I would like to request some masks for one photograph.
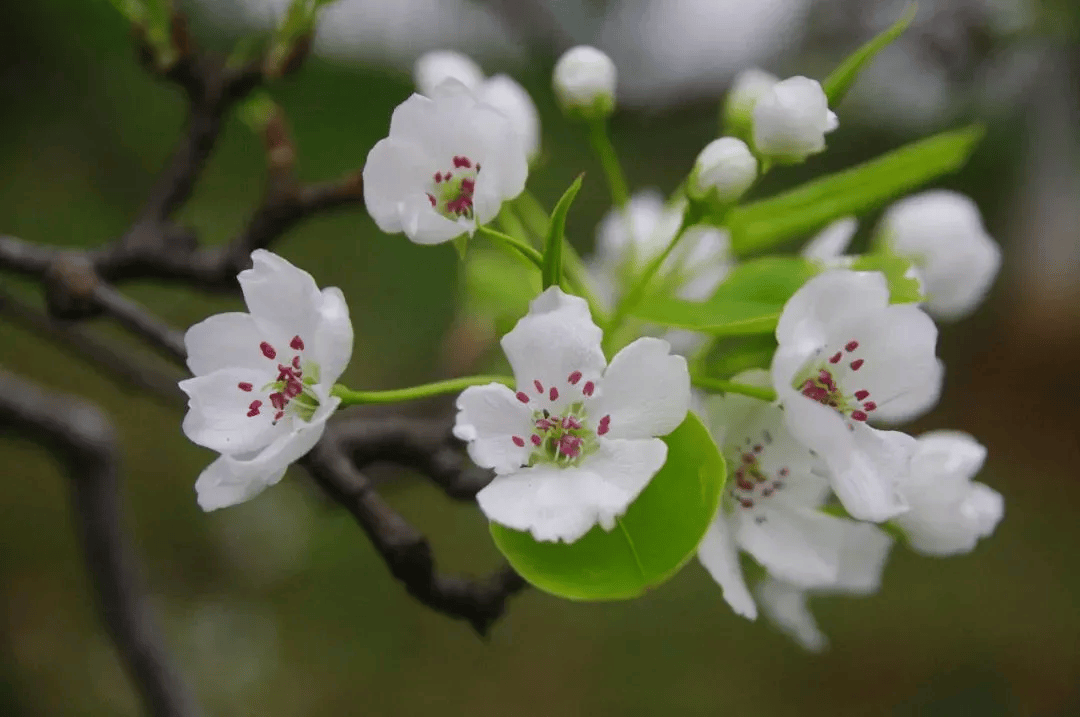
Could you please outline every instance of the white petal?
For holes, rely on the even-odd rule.
[[[282,467],[278,473],[265,475],[265,480],[241,480],[231,472],[230,464],[225,456],[221,456],[207,467],[198,478],[195,485],[198,503],[204,511],[210,511],[238,504],[253,498],[269,486],[279,482],[287,467]]]
[[[197,376],[208,374],[219,369],[228,368],[268,369],[268,363],[259,346],[264,339],[253,317],[246,313],[232,312],[213,315],[189,328],[184,338],[187,355],[187,364],[192,373]]]
[[[595,405],[597,416],[610,415],[610,438],[643,438],[666,435],[675,429],[685,419],[690,400],[690,381],[686,361],[683,357],[670,354],[670,345],[662,339],[644,337],[636,340],[624,348],[613,358],[604,375],[601,387],[602,393]]]
[[[425,245],[443,243],[475,229],[475,222],[464,217],[454,221],[440,214],[432,207],[428,198],[424,195],[413,193],[406,196],[398,205],[400,213],[402,230],[412,242]]]
[[[858,224],[854,217],[845,217],[828,225],[805,245],[801,253],[804,258],[825,263],[844,254],[856,232]]]
[[[502,384],[493,383],[483,386],[468,387],[458,398],[456,404],[458,411],[453,431],[456,437],[468,442],[467,449],[471,458],[477,465],[505,473],[516,470],[526,463],[532,448],[529,437],[533,434],[532,413],[527,406],[516,399],[513,391]],[[517,446],[513,440],[514,435],[523,440],[523,446]]]
[[[774,576],[801,587],[816,587],[836,583],[839,568],[839,558],[845,527],[845,520],[813,510],[807,509],[785,510],[781,508],[766,507],[755,511],[737,511],[736,542]]]
[[[447,79],[455,79],[471,89],[479,88],[484,79],[483,72],[476,62],[464,54],[448,50],[438,50],[425,53],[416,61],[413,71],[413,79],[419,93],[430,96],[434,93],[435,88]]]
[[[666,445],[658,441],[602,441],[600,449],[579,467],[559,468],[547,465],[539,465],[513,473],[498,476],[477,495],[478,505],[489,519],[513,529],[530,532],[536,540],[574,542],[599,523],[607,531],[614,527],[616,518],[621,515],[648,481],[661,467],[666,455]]]
[[[294,420],[291,430],[276,437],[274,441],[261,450],[240,456],[232,455],[223,455],[229,474],[234,477],[236,483],[259,482],[270,484],[277,482],[288,466],[308,453],[315,445],[325,431],[327,418],[332,415],[340,403],[340,399],[334,398],[323,403],[309,422]]]
[[[238,279],[250,312],[262,326],[279,327],[282,332],[282,340],[288,341],[293,334],[309,340],[318,318],[318,306],[321,302],[320,292],[312,276],[272,252],[260,249],[252,252],[253,268],[239,272]],[[274,347],[279,351],[287,349],[286,345]]]
[[[272,423],[274,412],[261,388],[275,377],[267,373],[245,369],[221,369],[210,374],[181,381],[179,386],[189,397],[189,408],[183,422],[184,433],[192,442],[222,453],[244,453],[262,448],[287,429],[283,420],[276,427]],[[263,401],[259,414],[250,417],[246,415],[253,400]],[[249,392],[239,389],[241,383],[250,384],[254,389]]]
[[[437,162],[432,158],[427,156],[419,146],[403,139],[385,138],[378,141],[368,154],[363,170],[363,188],[366,208],[380,230],[387,233],[398,233],[404,231],[402,222],[404,201],[410,196],[418,196],[427,200],[424,188],[437,169]]]
[[[880,586],[882,573],[890,550],[893,544],[892,538],[882,530],[870,524],[846,520],[840,556],[840,565],[835,586],[828,591],[850,594],[865,595],[876,592]]]
[[[757,618],[757,608],[743,577],[735,542],[722,513],[713,521],[698,548],[698,559],[717,583],[721,586],[725,600],[737,614],[752,620]]]
[[[505,74],[497,74],[486,80],[479,90],[479,96],[482,101],[494,107],[510,119],[521,141],[526,155],[531,158],[538,152],[540,141],[540,123],[538,111],[529,94],[517,81]]]
[[[828,640],[818,627],[808,607],[806,591],[778,580],[768,578],[757,586],[755,593],[762,606],[765,616],[783,632],[798,643],[805,649],[812,652],[822,652],[828,645]]]
[[[557,287],[551,287],[531,302],[529,313],[519,321],[514,328],[502,338],[501,344],[513,370],[517,386],[528,393],[536,381],[540,381],[546,396],[553,386],[560,394],[555,406],[560,407],[571,400],[581,400],[583,387],[589,381],[596,381],[602,372],[606,363],[601,347],[602,331],[593,322],[586,302],[581,298],[565,294]],[[569,375],[579,370],[583,376],[575,385],[568,385]]]
[[[792,296],[785,305],[776,329],[776,337],[782,347],[809,352],[826,344],[831,336],[832,327],[881,310],[889,304],[889,292],[885,276],[879,272],[856,272],[845,270],[829,270],[811,279]]]
[[[987,457],[988,450],[969,434],[960,431],[940,430],[921,434],[917,439],[917,448],[912,460],[910,473],[902,484],[902,488],[912,502],[920,503],[929,500],[937,502],[960,501],[965,496],[970,482],[981,469]]]
[[[825,148],[824,134],[837,126],[836,117],[828,110],[826,97],[819,83],[804,77],[796,76],[776,83],[758,99],[753,109],[753,136],[755,147],[760,153],[784,159],[800,160]]]
[[[598,258],[606,265],[611,267],[613,273],[622,262],[628,259],[634,264],[643,263],[659,253],[671,239],[678,225],[672,226],[672,234],[667,234],[668,223],[661,220],[665,213],[665,201],[661,192],[651,189],[646,189],[633,194],[625,207],[621,211],[615,207],[605,215],[597,229],[597,242]]]
[[[1004,503],[1002,495],[983,483],[973,482],[968,496],[960,506],[961,515],[967,520],[980,538],[989,536],[996,528],[1003,516],[1004,510]]]
[[[353,346],[353,331],[347,304],[341,290],[336,287],[328,287],[321,292],[321,301],[319,307],[319,321],[315,332],[314,345],[310,348],[312,358],[320,365],[320,383],[326,386],[332,386],[345,370],[351,357]]]

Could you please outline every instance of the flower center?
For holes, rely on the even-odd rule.
[[[593,381],[583,381],[583,372],[575,370],[567,378],[562,394],[557,386],[546,387],[538,378],[532,384],[534,395],[521,391],[516,394],[517,399],[533,408],[533,432],[527,437],[514,435],[510,440],[521,449],[528,442],[533,447],[526,465],[551,464],[566,467],[579,464],[583,458],[595,451],[599,444],[599,437],[608,433],[611,426],[611,415],[603,415],[593,428],[585,403],[595,393],[596,385]],[[557,411],[556,407],[559,397],[579,393],[581,398]]]
[[[427,194],[433,208],[445,217],[453,220],[460,217],[473,218],[473,197],[480,166],[466,156],[458,155],[452,158],[452,168],[445,171],[438,171],[434,174],[432,183]]]
[[[845,344],[842,349],[831,354],[826,361],[810,362],[802,374],[798,374],[793,384],[803,395],[831,408],[855,421],[867,421],[869,413],[877,409],[877,404],[870,399],[870,391],[860,388],[848,394],[842,383],[849,383],[857,372],[865,365],[865,360],[854,356],[861,344],[853,338]]]
[[[253,399],[248,407],[247,417],[253,418],[261,415],[267,402],[272,413],[272,423],[276,423],[288,414],[309,422],[321,403],[312,388],[319,380],[319,364],[302,358],[305,345],[299,334],[291,339],[288,347],[294,352],[288,363],[277,363],[277,377],[260,388],[258,392],[265,395],[265,399]],[[259,346],[262,355],[270,361],[277,362],[280,352],[267,341],[262,341]],[[241,381],[236,387],[242,392],[251,393],[256,390],[253,384]]]
[[[733,474],[733,479],[728,492],[733,504],[737,504],[742,509],[752,509],[784,488],[790,473],[789,468],[785,466],[777,469],[774,475],[770,475],[763,467],[761,460],[764,451],[772,442],[772,435],[767,431],[763,431],[759,437],[746,437],[745,446],[736,447],[729,455],[730,462],[738,465]]]

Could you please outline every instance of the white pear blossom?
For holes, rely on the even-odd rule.
[[[945,319],[958,319],[970,314],[984,297],[997,274],[1001,263],[1001,249],[985,230],[978,208],[970,198],[952,191],[934,190],[910,196],[892,205],[885,213],[878,234],[878,240],[890,251],[911,260],[918,269],[925,287],[927,310],[934,316]]]
[[[760,96],[753,109],[753,138],[756,151],[760,154],[784,162],[798,162],[825,149],[825,134],[836,129],[838,125],[837,115],[829,110],[825,93],[817,81],[801,76],[795,76],[776,83]]]
[[[759,99],[780,81],[778,77],[758,68],[750,68],[738,74],[733,81],[725,99],[725,115],[749,124],[752,120],[753,111]]]
[[[478,64],[466,55],[453,51],[440,50],[426,53],[419,58],[414,67],[414,80],[418,93],[431,97],[441,83],[449,79],[458,81],[475,94],[478,99],[503,113],[512,123],[520,138],[527,157],[532,158],[538,153],[540,141],[540,123],[538,111],[530,95],[516,80],[502,73],[486,78]]]
[[[668,204],[657,190],[643,190],[633,194],[624,210],[613,209],[603,218],[597,230],[596,253],[586,262],[597,291],[609,306],[613,306],[620,294],[623,285],[665,249],[681,226],[686,207],[685,200]],[[686,229],[686,234],[661,268],[662,275],[673,278],[678,287],[675,293],[681,298],[689,300],[703,300],[710,296],[731,270],[733,263],[729,235],[724,230],[708,225],[696,225]]]
[[[971,552],[979,539],[990,535],[1004,514],[1003,496],[984,484],[971,481],[986,459],[987,449],[966,433],[955,431],[934,431],[918,437],[910,473],[900,485],[900,490],[911,508],[893,521],[905,533],[912,548],[923,554],[942,556]]]
[[[414,242],[426,245],[448,241],[494,219],[504,201],[517,196],[524,188],[528,167],[522,141],[510,118],[490,105],[479,101],[466,86],[450,78],[436,87],[431,98],[415,93],[395,109],[391,120],[389,136],[377,142],[370,152],[363,170],[365,204],[380,230],[389,233],[403,232]]]
[[[530,532],[536,540],[575,542],[597,524],[608,531],[665,463],[668,446],[658,438],[674,430],[685,419],[690,399],[689,375],[684,358],[671,355],[666,341],[642,337],[622,349],[608,365],[601,349],[602,331],[592,322],[586,302],[553,286],[531,302],[529,313],[500,342],[514,371],[517,391],[497,383],[467,389],[458,397],[454,435],[468,443],[467,451],[475,464],[495,470],[496,478],[476,496],[480,507],[490,520],[514,529]]]
[[[696,197],[714,196],[718,201],[725,203],[732,202],[740,198],[756,180],[758,167],[757,160],[743,141],[733,137],[722,137],[709,143],[698,156],[691,174],[689,191]]]
[[[843,589],[847,581],[875,582],[892,541],[875,526],[826,514],[820,510],[831,492],[826,466],[810,449],[796,440],[785,425],[784,411],[779,405],[736,394],[709,399],[708,410],[710,425],[730,468],[731,475],[716,518],[698,549],[698,558],[722,588],[726,600],[737,613],[753,620],[758,612],[741,571],[737,553],[740,549],[750,554],[774,579],[799,588]],[[735,382],[752,385],[768,385],[768,372],[757,369],[736,376]],[[849,555],[863,550],[866,560],[854,565]]]
[[[776,330],[778,345],[772,364],[772,381],[785,410],[785,422],[792,434],[822,457],[829,471],[833,489],[850,514],[859,519],[880,522],[902,513],[908,506],[897,485],[907,474],[916,441],[901,432],[877,430],[866,424],[872,418],[890,421],[906,419],[929,408],[938,398],[943,369],[935,354],[937,330],[930,316],[913,304],[890,305],[886,279],[881,273],[829,270],[811,279],[786,302]]]
[[[311,276],[270,251],[256,250],[252,255],[253,267],[237,275],[249,312],[217,314],[191,327],[185,335],[188,367],[195,377],[179,382],[190,401],[182,427],[189,440],[222,454],[201,475],[195,485],[200,506],[207,511],[246,501],[282,478],[289,464],[306,454],[322,436],[326,421],[341,401],[329,393],[351,357],[353,332],[344,296],[336,287],[319,290]]]
[[[608,55],[595,47],[582,45],[572,48],[564,53],[557,62],[554,69],[553,84],[556,96],[565,110],[603,116],[610,114],[614,108],[617,77],[615,64]]]

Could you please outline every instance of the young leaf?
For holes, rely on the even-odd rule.
[[[542,283],[544,289],[554,285],[559,285],[562,277],[563,249],[565,238],[565,223],[570,207],[581,187],[584,174],[577,177],[557,203],[553,212],[548,229],[542,267]]]
[[[746,255],[812,232],[839,218],[871,210],[940,176],[959,169],[967,160],[985,132],[979,125],[973,125],[965,128],[946,132],[912,143],[855,167],[820,178],[778,195],[733,209],[728,218],[733,250],[738,255]]]
[[[726,475],[725,463],[708,431],[692,412],[677,429],[662,439],[668,446],[667,461],[609,533],[597,525],[581,539],[571,544],[535,541],[529,533],[516,531],[491,522],[490,529],[496,545],[519,574],[539,589],[558,596],[578,600],[609,600],[633,598],[669,579],[691,558],[717,511]]]
[[[893,25],[866,43],[852,54],[825,79],[822,83],[830,107],[835,107],[844,97],[860,73],[874,58],[877,54],[901,35],[910,25],[916,16],[917,4],[911,3],[901,18]]]

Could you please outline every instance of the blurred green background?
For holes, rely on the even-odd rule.
[[[181,411],[111,382],[54,346],[0,319],[0,365],[57,389],[93,399],[116,419],[124,451],[126,516],[172,647],[210,715],[537,715],[1080,715],[1080,534],[1078,329],[1073,298],[1058,303],[1028,300],[1015,263],[1022,254],[1014,225],[1022,156],[1031,132],[1024,107],[991,120],[988,138],[966,170],[944,182],[977,198],[991,233],[1005,244],[1006,266],[989,302],[975,318],[944,328],[940,349],[949,371],[942,405],[912,430],[948,427],[969,431],[991,448],[981,479],[1005,495],[1006,516],[995,534],[967,556],[936,561],[896,549],[879,594],[865,599],[820,598],[812,606],[833,646],[824,656],[808,655],[763,622],[750,623],[730,613],[717,587],[696,563],[644,599],[618,604],[576,604],[529,591],[516,598],[488,640],[414,602],[391,577],[351,518],[322,499],[299,469],[254,502],[204,515],[194,501],[193,482],[212,454],[189,443],[180,432]],[[0,48],[0,230],[34,242],[88,247],[123,232],[184,125],[184,104],[176,89],[149,78],[135,62],[127,26],[105,1],[8,2],[0,14],[6,33]],[[39,446],[0,434],[0,715],[137,715],[140,707],[97,615],[70,518],[66,477]],[[431,358],[446,355],[457,290],[456,256],[448,245],[434,248],[379,234],[361,207],[316,219],[290,232],[275,249],[348,297],[357,334],[349,385],[386,388],[439,377],[448,369]],[[386,133],[390,111],[412,91],[407,73],[339,65],[315,58],[299,74],[270,88],[291,119],[305,180],[329,179],[361,166],[370,146]],[[578,129],[561,122],[547,86],[551,61],[540,59],[516,76],[532,91],[542,113],[544,153],[529,186],[549,207],[579,171],[589,175],[568,227],[578,248],[587,252],[607,202],[600,171]],[[660,112],[619,114],[613,128],[633,186],[672,189],[716,130],[714,100]],[[232,118],[183,218],[208,243],[222,242],[239,229],[261,193],[264,159],[260,140]],[[400,476],[383,489],[393,504],[431,537],[443,569],[480,573],[499,563],[481,515],[413,477]],[[828,152],[803,167],[774,173],[763,192],[867,158],[914,137],[842,121]],[[203,296],[187,289],[135,284],[126,290],[178,328],[240,305],[239,298]],[[3,277],[9,290],[40,302],[33,285]]]

